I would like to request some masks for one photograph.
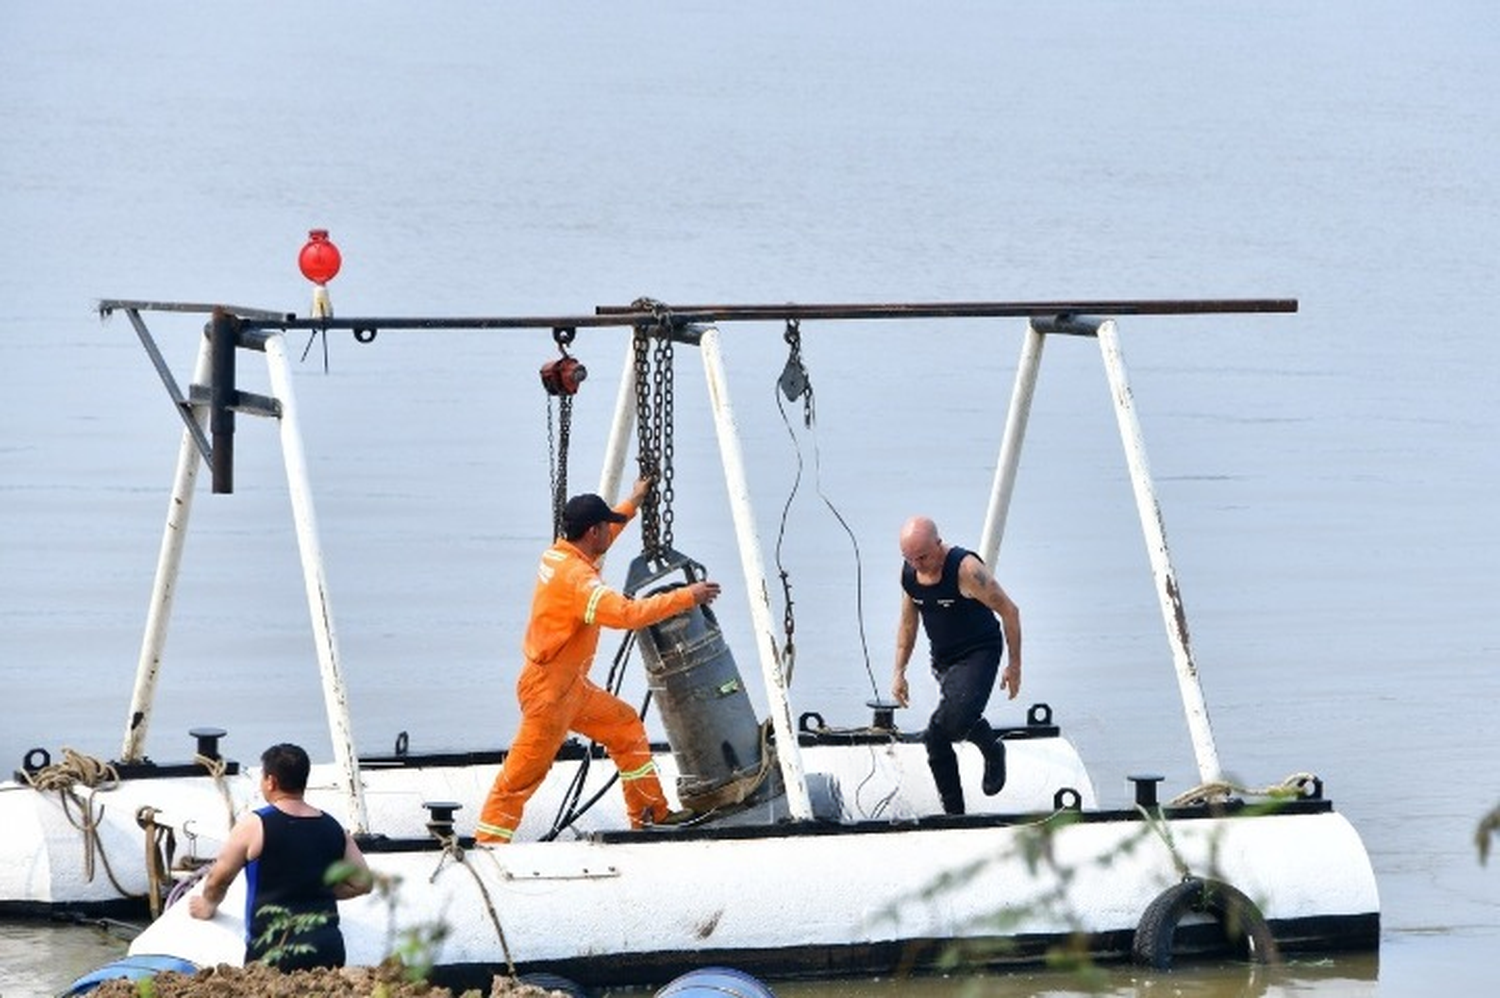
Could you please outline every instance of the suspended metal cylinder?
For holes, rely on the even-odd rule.
[[[698,606],[636,632],[650,687],[679,770],[677,792],[682,805],[701,812],[762,800],[781,792],[781,783],[772,752],[716,618],[708,606]],[[663,564],[637,557],[628,574],[627,590],[633,592],[676,571],[686,571],[687,581],[658,586],[652,592],[675,588],[702,577],[702,566],[671,552]]]

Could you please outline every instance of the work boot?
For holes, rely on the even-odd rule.
[[[959,787],[950,789],[942,788],[939,791],[944,813],[948,815],[965,815],[965,804],[962,789]]]
[[[680,809],[670,810],[660,819],[655,818],[654,811],[648,809],[643,819],[643,825],[647,827],[656,826],[674,826],[688,823],[696,817],[696,813],[691,808],[682,808]]]
[[[1007,779],[1006,760],[1006,751],[1003,742],[997,739],[985,753],[985,764],[982,785],[983,793],[987,796],[994,796],[1003,789]]]

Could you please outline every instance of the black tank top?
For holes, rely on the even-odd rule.
[[[919,611],[929,643],[933,664],[939,667],[983,646],[1003,646],[1003,634],[995,614],[981,602],[964,596],[959,589],[959,565],[970,552],[957,546],[950,548],[943,565],[940,579],[932,586],[917,582],[915,570],[908,564],[902,566],[902,587]]]
[[[324,875],[330,866],[342,859],[345,851],[345,831],[337,820],[326,814],[310,817],[292,817],[271,804],[257,810],[263,826],[263,842],[261,854],[247,865],[247,944],[253,952],[260,949],[253,944],[264,933],[269,919],[260,913],[265,905],[276,905],[294,914],[320,913],[326,916],[322,931],[310,934],[315,945],[330,933],[339,937],[337,903],[330,886],[324,884]]]

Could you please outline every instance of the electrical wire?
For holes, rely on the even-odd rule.
[[[803,392],[805,398],[804,422],[812,437],[814,480],[816,494],[833,515],[849,539],[854,552],[856,609],[858,631],[864,663],[874,698],[880,700],[880,693],[870,660],[863,601],[863,575],[862,558],[857,537],[843,515],[825,493],[821,484],[821,452],[814,426],[813,391],[810,380],[806,380]],[[797,464],[796,476],[783,508],[776,547],[776,563],[782,578],[789,624],[787,645],[791,645],[791,604],[789,574],[783,565],[781,551],[792,504],[800,486],[804,464],[801,443],[786,410],[779,381],[773,390],[778,410],[793,445]],[[800,365],[799,349],[793,345],[794,361]],[[790,682],[790,667],[786,676]]]

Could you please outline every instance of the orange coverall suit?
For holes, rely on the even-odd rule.
[[[543,781],[570,730],[603,744],[619,773],[632,827],[640,827],[649,808],[659,820],[670,810],[652,761],[646,730],[635,709],[587,679],[600,636],[600,626],[633,630],[664,620],[695,605],[690,591],[683,587],[635,601],[604,585],[596,566],[573,544],[560,537],[541,557],[530,620],[523,644],[525,662],[516,686],[522,716],[518,732],[485,801],[476,827],[476,842],[496,844],[510,841],[520,823],[524,806]],[[616,511],[633,516],[632,504],[625,502]],[[610,524],[615,537],[626,524]]]

